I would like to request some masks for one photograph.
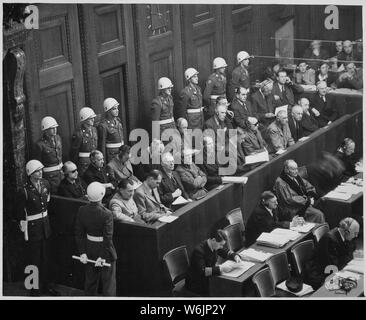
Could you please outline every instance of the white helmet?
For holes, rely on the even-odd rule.
[[[26,172],[28,176],[29,176],[36,171],[41,169],[45,166],[39,161],[37,160],[31,160],[27,162],[26,167]]]
[[[195,68],[188,68],[187,70],[186,68],[184,75],[186,80],[188,80],[195,75],[199,73]]]
[[[79,113],[80,119],[81,122],[86,120],[92,118],[96,117],[96,115],[92,109],[88,107],[85,107],[81,109]]]
[[[222,58],[220,57],[218,57],[213,60],[213,69],[218,69],[223,67],[227,67],[226,61]]]
[[[118,101],[116,99],[112,98],[106,98],[103,103],[104,111],[106,112],[110,110],[112,108],[119,105]]]
[[[89,201],[94,202],[98,202],[102,200],[105,194],[106,190],[105,186],[102,184],[98,182],[93,182],[89,184],[87,188],[87,193]]]
[[[173,86],[173,85],[170,79],[166,77],[163,77],[158,80],[158,90],[164,90],[162,89],[172,88]]]
[[[248,59],[251,57],[246,51],[240,51],[239,53],[238,51],[237,58],[237,62],[238,64],[242,62],[243,60]]]
[[[53,117],[47,116],[43,118],[41,122],[41,130],[43,131],[50,128],[54,128],[58,127],[58,123],[57,122]]]

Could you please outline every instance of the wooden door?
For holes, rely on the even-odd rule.
[[[182,5],[183,14],[184,60],[184,70],[188,67],[194,67],[200,72],[199,77],[199,83],[203,91],[204,89],[206,80],[213,71],[212,64],[213,59],[218,56],[228,59],[227,55],[223,53],[223,33],[221,8],[225,6],[220,5],[198,4],[193,5]]]
[[[85,70],[86,101],[88,105],[92,107],[98,115],[103,113],[103,102],[105,98],[112,97],[118,100],[120,104],[120,117],[123,123],[125,138],[130,130],[136,126],[138,112],[135,59],[133,25],[132,9],[130,5],[108,4],[85,4],[79,6],[81,21],[81,31],[83,55]]]
[[[160,77],[167,77],[171,79],[174,85],[173,92],[173,97],[176,102],[177,95],[183,86],[183,71],[182,61],[180,13],[179,5],[164,4],[135,5],[136,11],[138,35],[139,75],[141,87],[140,89],[142,106],[141,107],[140,122],[144,128],[151,130],[151,100],[158,94],[157,87],[157,82]]]
[[[27,116],[27,125],[32,145],[41,137],[40,123],[42,118],[47,115],[55,118],[59,125],[58,132],[62,138],[63,146],[63,159],[68,160],[71,136],[78,119],[78,111],[84,104],[84,93],[78,19],[77,6],[69,4],[39,4],[39,30],[33,30],[33,40],[28,43],[25,50],[27,58],[26,68]]]

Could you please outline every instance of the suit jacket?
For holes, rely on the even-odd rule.
[[[318,121],[316,119],[312,112],[309,112],[309,116],[308,114],[304,112],[303,115],[301,122],[302,132],[303,130],[303,136],[307,136],[319,129]]]
[[[261,90],[258,90],[251,96],[252,100],[252,108],[254,116],[266,127],[272,122],[274,118],[266,118],[265,115],[267,113],[274,113],[274,98],[272,93],[265,97],[264,97],[260,91]]]
[[[236,127],[240,127],[244,129],[248,126],[247,125],[246,122],[249,116],[254,116],[252,109],[251,103],[248,101],[244,102],[246,103],[242,103],[236,98],[234,98],[232,104],[231,103],[231,108],[234,113],[234,122]]]
[[[190,198],[189,197],[189,196],[185,190],[180,178],[179,174],[175,171],[172,172],[172,175],[175,181],[168,176],[166,172],[162,168],[161,173],[162,171],[162,180],[158,188],[159,193],[161,201],[167,207],[171,207],[171,205],[174,200],[172,194],[175,190],[179,188],[182,192],[182,196],[186,199]]]
[[[344,153],[338,150],[337,151],[335,154],[335,157],[339,159],[343,165],[344,167],[344,169],[342,175],[346,178],[353,176],[357,174],[357,172],[355,169],[355,165],[357,161],[357,160],[352,157],[353,156],[348,156]]]
[[[294,120],[290,111],[288,114],[288,123],[292,138],[293,138],[296,143],[300,138],[304,137],[303,128],[301,124],[301,121],[297,122],[297,128],[296,130]]]
[[[209,296],[209,277],[205,275],[205,268],[212,268],[212,276],[220,275],[220,270],[216,263],[219,255],[220,256],[225,259],[229,258],[233,259],[235,254],[228,251],[228,249],[223,249],[216,251],[211,250],[208,245],[207,240],[205,240],[195,247],[192,253],[188,270],[186,278],[186,285],[187,289],[200,295],[205,296]]]
[[[207,192],[204,188],[207,182],[207,177],[205,173],[196,165],[193,162],[191,165],[187,165],[183,164],[179,165],[176,169],[180,177],[184,187],[190,198],[194,199],[196,196],[200,196],[206,194]],[[198,179],[199,176],[203,179]]]
[[[249,155],[260,152],[264,151],[264,148],[268,147],[262,136],[259,130],[255,132],[249,129],[245,131],[245,135],[243,139],[242,145],[245,155]]]
[[[127,206],[120,193],[118,191],[112,198],[109,203],[109,207],[112,212],[114,219],[121,222],[127,221],[131,220],[127,218],[132,218],[135,222],[145,224],[145,222],[143,221],[138,213],[138,209],[133,199],[130,199],[129,206]]]
[[[159,217],[163,215],[167,209],[161,202],[159,194],[157,189],[153,189],[150,194],[148,186],[143,182],[136,190],[134,196],[134,200],[138,208],[138,212],[141,217],[144,221],[148,223],[152,223],[156,221]]]
[[[77,179],[74,184],[70,183],[67,179],[68,178],[64,178],[61,182],[58,188],[58,194],[61,196],[73,198],[83,198],[86,194],[86,189],[87,187],[82,179],[78,178]]]
[[[277,209],[272,209],[273,217],[270,213],[260,201],[256,207],[250,217],[247,223],[245,231],[246,239],[246,245],[249,246],[255,242],[255,240],[259,237],[262,232],[270,232],[276,228],[289,228],[290,221],[280,221],[279,213]]]
[[[79,254],[83,254],[86,253],[89,259],[96,260],[99,256],[108,262],[117,260],[117,254],[112,240],[113,236],[113,217],[112,212],[99,203],[91,203],[80,207],[77,214],[75,226],[75,236]],[[95,242],[87,239],[87,235],[98,237],[103,237],[103,242]]]
[[[278,125],[276,120],[270,124],[267,129],[268,145],[271,153],[274,153],[280,149],[286,149],[290,146],[294,144],[294,140],[291,135],[291,132],[289,128],[288,124],[287,124],[282,128]]]
[[[204,123],[204,130],[206,129],[210,129],[214,130],[215,134],[218,129],[231,129],[233,128],[231,122],[225,119],[223,122],[222,121],[219,125],[216,121],[216,117],[214,116],[210,118]]]
[[[324,103],[324,101],[319,95],[317,91],[316,93],[314,93],[310,99],[310,109],[314,108],[319,111],[320,115],[316,118],[320,127],[326,126],[329,121],[333,121],[332,122],[338,118],[338,113],[335,105],[336,103],[335,99],[330,96],[327,93],[325,96],[326,101]]]
[[[284,92],[281,92],[279,85],[280,84],[276,81],[273,86],[272,93],[273,96],[278,95],[281,99],[277,100],[274,99],[274,103],[275,107],[285,105],[293,106],[295,103],[294,91],[296,93],[300,93],[304,92],[304,89],[299,85],[295,84],[289,85],[291,84],[285,84],[284,87]]]

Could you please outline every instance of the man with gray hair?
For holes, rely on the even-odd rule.
[[[280,176],[275,180],[274,190],[277,195],[279,203],[286,220],[291,220],[296,215],[304,217],[305,221],[319,223],[324,223],[324,215],[320,210],[313,207],[315,201],[318,197],[315,188],[306,179],[302,178],[298,175],[298,164],[293,160],[286,160]]]
[[[286,150],[287,148],[295,143],[293,138],[292,138],[288,123],[287,111],[281,109],[276,116],[276,120],[269,125],[267,129],[268,144],[270,153],[275,153],[281,150]]]
[[[304,137],[305,136],[307,136],[319,129],[319,126],[317,121],[314,115],[309,109],[309,101],[307,98],[303,97],[299,99],[299,104],[303,111],[303,113],[301,121],[301,125]]]
[[[267,79],[260,84],[260,89],[255,92],[251,97],[252,101],[252,107],[254,116],[258,119],[260,123],[263,127],[267,127],[275,118],[274,109],[274,98],[272,94],[273,85],[273,81]]]
[[[295,105],[291,108],[291,112],[289,113],[288,120],[289,127],[291,132],[291,135],[296,143],[298,140],[304,136],[302,127],[301,123],[303,115],[303,111],[302,109],[299,105]]]

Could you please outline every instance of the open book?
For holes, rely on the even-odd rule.
[[[310,231],[315,225],[315,223],[306,222],[306,223],[300,226],[301,225],[294,227],[289,228],[294,231],[296,231],[302,233],[306,233]]]
[[[261,162],[265,162],[269,161],[269,157],[268,152],[266,149],[265,151],[251,155],[245,157],[245,164],[249,164]]]
[[[287,236],[276,234],[263,232],[256,240],[257,243],[261,245],[266,246],[277,248],[283,247],[286,244],[290,241],[289,237]]]

